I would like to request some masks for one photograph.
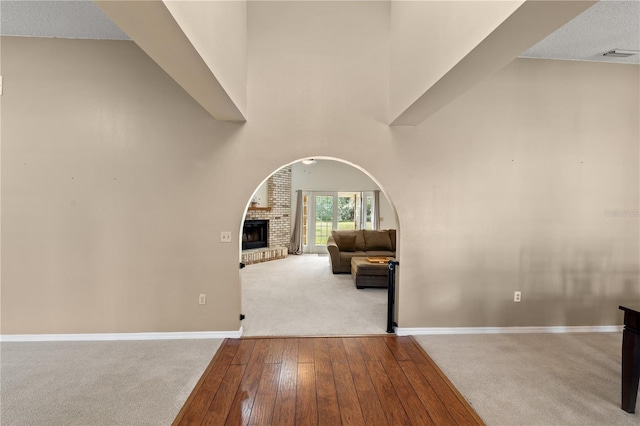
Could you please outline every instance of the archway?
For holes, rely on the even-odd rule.
[[[313,250],[312,233],[321,227],[312,223],[315,218],[310,215],[315,199],[326,198],[329,193],[342,204],[339,228],[335,224],[331,229],[343,229],[344,224],[359,232],[372,232],[371,198],[364,195],[379,191],[379,234],[386,233],[389,228],[394,230],[394,250],[398,259],[397,245],[400,229],[396,209],[382,185],[364,168],[345,160],[333,157],[317,156],[308,164],[302,164],[303,158],[285,164],[263,179],[247,200],[242,222],[248,229],[240,229],[239,248],[241,261],[252,264],[240,272],[241,310],[246,316],[243,326],[245,335],[291,335],[380,334],[386,332],[387,305],[387,290],[380,288],[357,288],[349,271],[336,272],[331,266],[331,256]],[[304,193],[305,204],[299,210],[304,212],[304,255],[287,254],[295,217],[297,193]],[[242,239],[252,243],[260,233],[268,235],[268,247],[243,249]],[[252,231],[253,222],[267,221],[269,226],[261,231]],[[326,240],[330,230],[313,240]],[[283,218],[289,223],[288,227],[283,225]],[[259,317],[260,325],[255,325]],[[363,255],[359,252],[352,255]]]

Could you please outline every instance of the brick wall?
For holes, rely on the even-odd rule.
[[[264,219],[269,220],[269,247],[289,247],[291,232],[291,166],[287,166],[274,173],[268,180],[267,184],[268,192],[268,209],[261,208],[255,209],[250,207],[245,218],[246,219]]]

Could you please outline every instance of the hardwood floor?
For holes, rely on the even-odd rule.
[[[376,337],[279,338],[249,338],[225,340],[174,421],[174,425],[408,425],[483,425],[482,421],[412,337],[380,336]]]

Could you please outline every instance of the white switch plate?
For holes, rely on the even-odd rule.
[[[202,305],[206,304],[206,294],[200,294],[199,297],[199,304]]]
[[[521,300],[521,292],[519,291],[515,291],[514,294],[514,302],[520,302]]]
[[[229,243],[232,242],[231,237],[231,232],[224,231],[220,233],[220,241],[223,242]]]

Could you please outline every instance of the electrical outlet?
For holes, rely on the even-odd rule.
[[[207,304],[206,303],[206,294],[200,294],[198,303],[201,305]]]
[[[521,302],[521,291],[515,291],[514,294],[514,302]]]
[[[231,236],[231,232],[225,231],[224,231],[220,233],[220,241],[223,242],[228,243],[232,242]]]

